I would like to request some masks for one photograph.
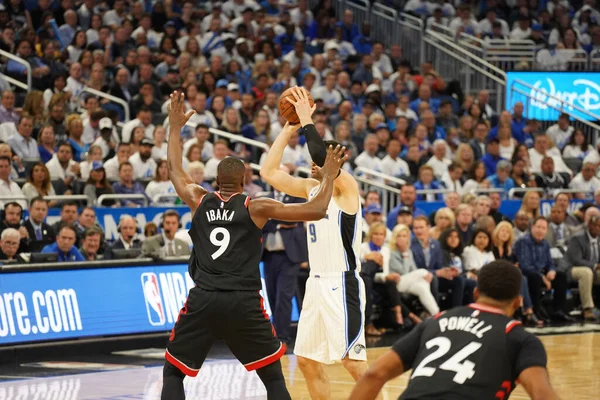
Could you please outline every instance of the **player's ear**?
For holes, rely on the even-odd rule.
[[[480,293],[477,287],[476,287],[473,292],[473,296],[475,301],[476,302],[480,296]]]
[[[517,296],[512,302],[512,308],[515,310],[519,309],[521,307],[522,301],[522,296]]]

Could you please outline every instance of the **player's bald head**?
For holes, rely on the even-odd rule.
[[[217,170],[217,182],[219,186],[226,185],[243,185],[244,175],[245,171],[245,167],[242,161],[236,158],[232,157],[227,157],[219,163]]]

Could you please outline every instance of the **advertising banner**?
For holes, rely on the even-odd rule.
[[[508,71],[507,76],[507,84],[506,109],[510,111],[516,102],[522,102],[524,105],[526,117],[546,121],[557,121],[560,112],[556,108],[564,110],[576,116],[586,120],[596,120],[600,118],[594,118],[587,114],[580,112],[569,106],[564,106],[563,102],[572,104],[595,115],[600,115],[600,73],[588,72],[516,72]],[[535,90],[518,82],[523,82],[535,88]],[[517,92],[513,89],[526,93],[527,96]]]
[[[29,342],[58,340],[110,335],[123,335],[141,333],[164,332],[171,330],[186,299],[189,291],[195,285],[188,274],[188,264],[166,265],[128,266],[112,268],[0,273],[0,345]],[[269,303],[265,293],[263,280],[263,294],[265,306],[270,315]],[[298,321],[298,311],[294,303],[292,321]]]

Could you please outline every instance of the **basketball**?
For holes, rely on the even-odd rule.
[[[292,124],[297,124],[300,122],[298,116],[292,103],[286,100],[289,96],[293,101],[294,99],[292,92],[292,88],[289,88],[282,93],[279,99],[278,104],[279,112],[286,120]],[[314,105],[314,100],[308,92],[309,103],[311,107]]]

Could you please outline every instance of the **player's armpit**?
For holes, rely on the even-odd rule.
[[[361,377],[355,386],[350,396],[349,400],[365,400],[376,399],[379,393],[386,382],[400,375],[405,372],[402,361],[397,353],[393,351],[389,351],[377,359]]]
[[[179,197],[189,206],[191,210],[193,215],[198,207],[202,197],[208,193],[208,191],[200,186],[192,182],[191,183],[185,179],[175,180],[177,179],[172,179],[174,186]]]
[[[550,383],[548,373],[545,367],[535,366],[525,369],[519,376],[519,381],[533,400],[560,400]]]
[[[275,219],[283,221],[289,221],[294,222],[299,220],[306,221],[310,221],[319,220],[326,216],[327,207],[320,207],[316,202],[310,201],[306,203],[297,204],[284,204],[269,198],[260,198],[250,201],[249,206],[250,215],[257,226],[261,229],[268,219]]]

